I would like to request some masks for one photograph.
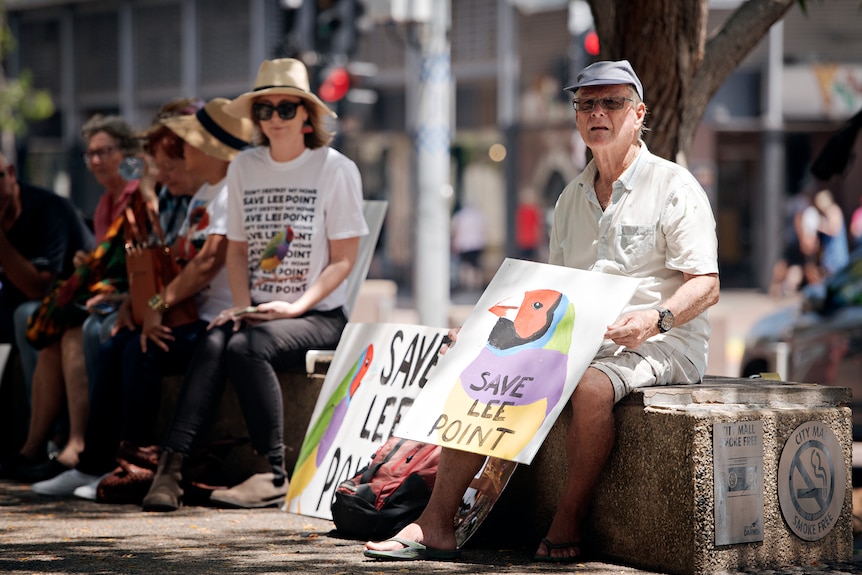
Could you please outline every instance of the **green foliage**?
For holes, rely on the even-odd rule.
[[[55,109],[53,101],[49,93],[44,90],[35,90],[32,85],[32,76],[29,71],[24,71],[16,79],[7,79],[0,84],[0,130],[13,132],[19,136],[27,132],[27,123],[47,118],[53,115]]]
[[[6,15],[5,0],[0,0],[0,27],[0,55],[4,56],[14,51],[17,45],[16,40],[10,29],[6,24],[7,20]]]
[[[26,134],[28,123],[48,118],[54,114],[55,108],[54,103],[48,91],[44,90],[38,90],[33,87],[32,74],[27,70],[22,71],[17,78],[6,78],[4,69],[0,65],[0,131],[9,131],[19,135]],[[0,0],[0,60],[5,60],[6,56],[16,48],[16,42],[7,24],[5,3]]]

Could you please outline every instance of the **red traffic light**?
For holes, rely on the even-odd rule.
[[[598,56],[600,52],[600,45],[599,38],[595,30],[590,30],[586,35],[584,39],[584,48],[587,53],[591,56]]]
[[[350,79],[349,74],[345,68],[338,67],[331,70],[327,75],[320,87],[319,92],[320,98],[327,102],[336,102],[345,97],[350,87]]]

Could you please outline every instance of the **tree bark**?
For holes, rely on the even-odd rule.
[[[610,60],[629,59],[644,86],[644,99],[648,107],[646,141],[652,153],[685,164],[697,129],[710,99],[738,65],[756,46],[774,23],[781,19],[797,0],[750,0],[742,3],[711,37],[707,39],[708,0],[589,0],[601,46],[600,58]]]

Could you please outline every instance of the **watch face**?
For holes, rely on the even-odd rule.
[[[670,311],[666,310],[660,311],[660,316],[659,325],[660,331],[665,332],[669,330],[673,327],[674,323],[674,317]]]

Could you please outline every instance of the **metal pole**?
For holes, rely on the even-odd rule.
[[[249,4],[250,31],[249,68],[249,82],[252,86],[261,62],[267,58],[266,45],[266,31],[268,23],[266,21],[266,3],[262,0],[252,0]]]
[[[498,126],[503,134],[506,147],[505,169],[506,181],[506,225],[505,256],[512,256],[516,253],[515,236],[516,223],[515,218],[519,197],[518,149],[519,133],[519,115],[518,110],[520,63],[518,48],[518,24],[516,11],[510,0],[498,0],[498,26],[497,53],[499,53],[497,90],[498,94]]]
[[[60,73],[61,77],[60,100],[60,107],[63,111],[63,128],[62,135],[64,148],[69,151],[79,143],[79,130],[81,125],[79,116],[71,111],[76,109],[76,97],[74,63],[73,13],[70,7],[65,6],[60,17]]]
[[[785,168],[786,158],[784,140],[782,99],[783,39],[783,23],[779,21],[771,27],[768,37],[768,60],[766,74],[766,100],[762,146],[762,184],[763,196],[761,217],[754,220],[762,222],[761,233],[754,237],[760,241],[756,252],[759,256],[755,262],[757,285],[764,290],[768,289],[771,281],[772,269],[781,252],[783,203],[785,195]]]
[[[200,97],[198,66],[199,62],[197,28],[197,3],[193,0],[184,0],[181,5],[181,27],[182,31],[181,44],[181,77],[182,95],[186,97]]]
[[[131,1],[127,0],[119,5],[118,13],[119,35],[118,59],[119,67],[119,104],[120,114],[131,126],[136,126],[138,119],[137,101],[135,95],[134,37],[133,14],[133,6]]]
[[[450,20],[450,0],[433,0],[433,17],[419,28],[421,51],[416,130],[414,147],[417,159],[418,195],[416,239],[415,284],[416,301],[421,324],[448,328],[449,291],[450,223],[447,197],[451,193],[450,170],[450,127],[451,91],[450,47],[447,34]]]

